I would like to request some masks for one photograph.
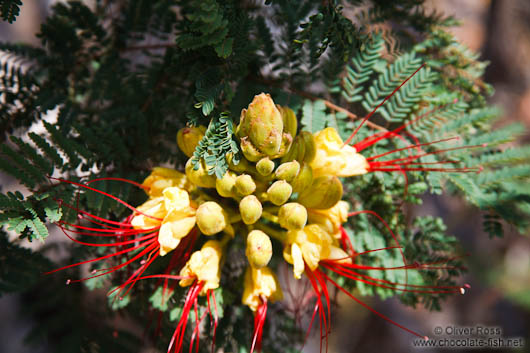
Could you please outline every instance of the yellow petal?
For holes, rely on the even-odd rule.
[[[170,187],[165,189],[164,189],[162,193],[164,198],[164,204],[167,211],[174,209],[180,210],[188,208],[190,206],[190,202],[189,195],[187,191],[178,187]]]
[[[154,167],[150,175],[146,178],[142,184],[144,186],[147,188],[147,192],[150,197],[157,197],[161,196],[164,189],[168,187],[177,186],[184,189],[190,191],[194,186],[190,183],[185,174],[179,172],[173,169],[166,168],[162,167]]]
[[[137,229],[143,229],[155,227],[160,225],[161,221],[148,217],[143,214],[158,218],[163,218],[166,212],[165,208],[163,204],[163,197],[158,197],[150,200],[136,208],[144,214],[137,213],[130,222],[132,226]]]
[[[218,288],[220,279],[220,262],[222,255],[222,247],[219,241],[212,240],[205,243],[201,249],[201,250],[194,252],[180,273],[181,276],[188,276],[192,278],[183,280],[178,283],[184,287],[192,284],[195,280],[205,282],[200,294],[205,295],[208,290]]]
[[[365,174],[368,169],[368,164],[366,160],[362,155],[358,153],[354,147],[344,144],[338,133],[334,128],[329,127],[315,134],[316,156],[311,163],[314,177],[322,175],[332,175],[342,177]]]
[[[160,255],[163,256],[169,252],[177,247],[181,239],[188,235],[196,223],[195,216],[180,218],[174,220],[166,221],[167,218],[171,219],[170,214],[166,218],[162,224],[159,231],[158,240],[161,246]]]
[[[337,262],[342,263],[352,263],[352,259],[351,258],[345,251],[340,248],[335,246],[331,246],[331,250],[330,253],[326,259],[333,260],[340,260]]]
[[[291,256],[293,260],[294,272],[294,276],[296,279],[300,279],[301,275],[304,271],[304,261],[300,247],[295,243],[291,245]]]

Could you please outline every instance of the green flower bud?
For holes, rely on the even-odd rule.
[[[217,233],[225,229],[227,225],[227,216],[223,209],[222,209],[220,205],[213,201],[209,201],[204,203],[199,206],[196,212],[196,221],[199,228],[203,234],[208,235],[212,235]]]
[[[253,230],[248,234],[247,238],[246,255],[249,262],[252,267],[257,269],[265,267],[269,262],[272,256],[272,244],[270,239],[268,235],[262,231],[258,230]]]
[[[306,208],[302,205],[298,203],[293,202],[291,203],[287,203],[281,206],[278,213],[278,217],[280,226],[288,230],[299,230],[303,229],[307,222],[308,214]]]
[[[199,168],[195,170],[190,158],[187,162],[185,168],[186,176],[190,179],[192,183],[199,187],[210,188],[214,188],[216,185],[216,179],[215,175],[209,175],[207,170],[209,169],[205,164],[204,160],[201,159],[198,164]]]
[[[278,206],[282,205],[288,200],[292,193],[292,189],[291,185],[284,180],[278,180],[271,185],[267,190],[267,194],[269,201]]]
[[[292,146],[293,138],[289,133],[283,133],[282,135],[282,139],[280,149],[278,153],[270,156],[273,160],[274,159],[282,157],[286,154],[287,154],[291,147]]]
[[[305,153],[305,145],[301,136],[299,134],[294,140],[288,152],[282,157],[281,162],[283,163],[288,162],[294,160],[302,161],[304,153]],[[302,158],[299,157],[301,156]]]
[[[248,139],[248,137],[245,137],[241,138],[240,143],[241,150],[246,159],[252,162],[255,162],[259,160],[264,157],[264,154],[257,150],[254,146]]]
[[[282,138],[283,126],[283,122],[281,114],[275,105],[269,94],[263,94],[256,95],[246,110],[242,110],[240,125],[238,126],[237,133],[240,138],[248,136],[251,143],[255,146],[257,150],[270,156],[277,154],[280,149]]]
[[[303,162],[307,163],[311,163],[314,159],[316,155],[316,143],[313,134],[307,131],[302,131],[299,135],[304,144],[304,149]],[[303,160],[297,159],[301,162]]]
[[[239,208],[242,220],[246,224],[253,224],[258,221],[262,214],[262,205],[256,196],[252,195],[248,195],[241,200],[239,204]]]
[[[313,181],[313,175],[311,166],[307,163],[303,163],[301,166],[300,171],[297,177],[293,180],[291,184],[294,192],[298,192],[299,193],[306,189],[310,187]]]
[[[226,159],[228,163],[229,169],[238,173],[241,173],[246,172],[252,170],[252,166],[250,164],[245,158],[241,158],[238,163],[239,164],[235,164],[233,161],[234,157],[232,153],[230,153],[226,155]]]
[[[334,176],[321,176],[314,179],[310,187],[302,191],[301,192],[298,198],[298,202],[299,202],[308,208],[321,209],[327,209],[333,207],[342,197],[343,188],[339,179]]]
[[[286,180],[287,182],[291,182],[299,173],[300,169],[300,164],[295,160],[293,161],[284,163],[280,165],[277,169],[275,173],[275,175],[277,179]]]
[[[273,161],[271,161],[268,157],[260,159],[256,165],[257,172],[264,176],[267,176],[271,174],[274,169],[275,165]]]
[[[190,157],[192,156],[197,145],[202,138],[203,138],[206,131],[206,127],[202,126],[198,126],[196,127],[185,127],[180,129],[177,133],[177,144],[179,148],[186,156]]]
[[[242,175],[237,176],[235,182],[235,187],[238,193],[242,196],[244,196],[252,194],[256,189],[256,185],[254,181],[250,175],[246,174],[242,174]]]
[[[227,171],[224,176],[220,179],[216,179],[215,185],[216,189],[220,196],[225,197],[234,197],[235,195],[235,188],[236,174],[230,171]]]
[[[297,119],[293,110],[287,107],[283,107],[278,105],[276,105],[281,114],[283,122],[283,130],[284,132],[289,134],[293,137],[297,135]]]

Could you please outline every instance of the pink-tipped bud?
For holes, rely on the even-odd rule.
[[[266,266],[269,262],[272,256],[272,244],[270,239],[268,235],[262,231],[258,230],[253,230],[248,234],[247,239],[246,255],[248,260],[250,264],[253,268],[262,268]]]

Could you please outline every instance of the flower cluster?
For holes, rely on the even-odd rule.
[[[177,133],[178,147],[190,158],[186,164],[184,174],[172,169],[156,167],[142,184],[132,183],[146,190],[149,199],[137,208],[120,201],[132,210],[132,215],[123,222],[106,220],[76,209],[83,218],[104,228],[90,227],[60,222],[61,229],[74,240],[69,233],[98,236],[116,236],[114,244],[81,243],[85,245],[117,247],[115,252],[83,263],[102,260],[132,252],[132,257],[91,277],[104,275],[129,265],[142,258],[140,265],[117,291],[130,290],[136,281],[146,278],[176,279],[181,287],[189,287],[181,316],[168,350],[181,351],[189,315],[200,296],[207,296],[209,315],[213,317],[209,302],[216,299],[211,293],[222,285],[221,272],[227,248],[235,237],[245,237],[248,268],[244,274],[241,302],[255,314],[254,333],[251,350],[260,349],[268,304],[283,299],[282,290],[274,269],[269,266],[273,253],[273,240],[283,247],[282,257],[291,267],[296,281],[306,275],[317,297],[314,315],[319,314],[322,337],[326,337],[330,324],[328,283],[373,311],[336,282],[337,276],[371,285],[405,291],[428,292],[459,292],[461,287],[433,287],[395,283],[371,277],[359,271],[372,269],[387,270],[419,268],[419,264],[401,266],[389,268],[361,265],[355,259],[363,254],[356,253],[343,226],[349,217],[364,212],[379,218],[395,239],[395,235],[378,215],[371,211],[349,212],[349,204],[343,200],[343,185],[338,177],[349,177],[377,171],[435,170],[421,165],[418,159],[431,153],[422,152],[420,144],[412,145],[404,149],[417,150],[407,157],[378,161],[381,156],[364,157],[359,151],[384,139],[397,137],[405,125],[395,130],[376,134],[352,146],[342,140],[336,130],[328,127],[314,134],[306,131],[298,131],[296,114],[289,108],[276,105],[268,94],[256,95],[247,108],[242,110],[236,135],[242,155],[236,165],[234,156],[228,155],[229,170],[218,179],[204,160],[192,161],[193,152],[206,131],[204,127],[186,127]],[[148,266],[158,257],[172,255],[170,265],[162,275],[142,276]],[[203,319],[197,317],[191,345],[199,334],[199,324]],[[110,196],[85,184],[68,182]],[[467,172],[476,170],[452,168],[446,170]],[[193,251],[197,242],[203,243],[199,250]]]

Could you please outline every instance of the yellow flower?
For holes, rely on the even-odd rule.
[[[342,224],[346,222],[348,218],[349,204],[345,201],[339,201],[336,205],[328,209],[308,209],[308,217],[309,223],[315,223],[319,225],[335,238],[340,238],[340,228]]]
[[[287,241],[283,253],[284,258],[288,263],[293,264],[294,278],[300,279],[306,264],[313,272],[318,266],[320,261],[327,259],[337,259],[348,258],[347,254],[334,244],[334,240],[329,233],[317,224],[310,224],[302,230],[292,230],[287,233]]]
[[[195,225],[196,221],[195,212],[195,208],[191,203],[188,192],[178,187],[168,187],[163,190],[161,197],[152,198],[136,209],[145,214],[136,214],[131,221],[134,228],[139,229],[146,229],[155,227],[159,227],[158,241],[160,245],[160,256],[163,256],[177,247],[181,239],[187,235]],[[146,216],[147,215],[158,218],[154,219]]]
[[[186,190],[191,191],[194,186],[190,183],[185,174],[184,174],[172,169],[161,167],[154,167],[150,175],[146,178],[142,184],[146,189],[146,191],[150,197],[158,197],[162,195],[162,191],[166,188],[176,186]]]
[[[274,302],[282,299],[283,295],[277,278],[273,271],[268,267],[263,267],[259,269],[248,267],[245,273],[244,282],[244,287],[242,299],[242,303],[248,306],[252,311],[256,311],[262,302],[262,297],[267,299],[267,301]]]
[[[220,263],[222,256],[222,246],[220,242],[215,240],[210,240],[205,243],[200,250],[193,253],[188,261],[180,272],[181,276],[191,277],[179,281],[180,286],[185,287],[192,284],[196,281],[205,283],[201,291],[200,295],[206,295],[207,291],[215,289],[219,287],[220,277]]]
[[[311,163],[314,177],[325,175],[332,175],[342,177],[358,175],[367,173],[369,167],[368,163],[364,157],[356,151],[354,147],[348,145],[344,145],[344,143],[337,132],[334,128],[329,127],[320,131],[315,134],[316,152],[316,156]]]

